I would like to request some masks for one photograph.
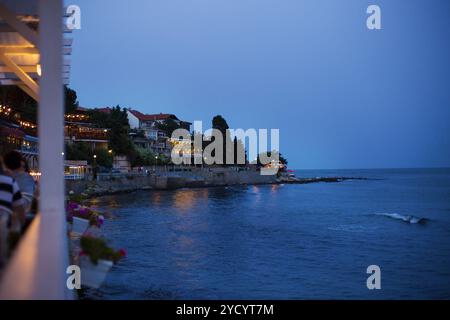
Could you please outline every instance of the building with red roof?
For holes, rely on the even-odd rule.
[[[170,155],[171,145],[168,140],[169,138],[166,132],[160,129],[159,125],[164,123],[167,120],[172,120],[179,125],[179,127],[190,131],[191,122],[183,121],[173,114],[162,113],[156,114],[144,114],[136,110],[131,109],[127,109],[128,120],[131,129],[143,132],[145,138],[139,137],[132,133],[132,137],[135,144],[141,147],[148,148],[157,154],[161,154]]]

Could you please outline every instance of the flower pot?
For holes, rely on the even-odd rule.
[[[82,235],[88,229],[90,225],[89,220],[76,217],[73,217],[72,228],[72,233],[78,235]]]
[[[93,264],[88,256],[80,257],[81,281],[81,284],[84,286],[97,289],[101,286],[105,279],[107,274],[113,265],[113,262],[108,260],[98,260],[98,264]]]

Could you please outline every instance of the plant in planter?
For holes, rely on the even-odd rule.
[[[71,190],[68,195],[67,198],[70,202],[80,203],[86,199],[85,195],[82,193],[76,193]]]
[[[93,210],[85,206],[82,206],[74,202],[70,202],[67,209],[67,218],[68,222],[72,223],[72,233],[79,235],[83,234],[90,226],[95,226],[100,228],[104,221],[104,217],[100,213]]]
[[[121,259],[127,255],[124,249],[116,250],[108,245],[104,239],[98,238],[91,236],[83,236],[80,240],[81,249],[80,256],[81,280],[82,285],[94,288],[99,288],[104,280],[111,267]]]

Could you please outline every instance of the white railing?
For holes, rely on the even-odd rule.
[[[65,179],[68,180],[81,180],[85,179],[86,176],[83,174],[65,174]]]
[[[35,299],[73,299],[75,293],[68,290],[66,285],[65,270],[67,268],[69,259],[67,245],[67,237],[64,219],[53,219],[50,217],[63,217],[64,215],[58,212],[47,212],[48,218],[43,218],[41,214],[38,214],[29,227],[21,240],[3,271],[0,284],[0,299],[14,299],[18,300]],[[59,242],[54,240],[59,238]]]
[[[63,6],[62,0],[38,0],[39,31],[38,35],[16,20],[17,13],[7,10],[3,10],[2,19],[17,26],[16,30],[24,36],[39,49],[42,74],[38,84],[34,84],[33,88],[39,85],[36,100],[39,100],[38,116],[39,134],[39,162],[41,175],[40,184],[40,191],[39,212],[27,230],[2,273],[0,281],[0,299],[69,299],[74,298],[73,291],[69,291],[66,284],[67,276],[66,271],[69,261],[68,242],[64,198],[64,166],[62,154],[64,143],[64,113],[62,68],[63,64],[62,18]],[[20,3],[26,5],[25,1],[6,1],[11,5],[10,9],[17,9]]]

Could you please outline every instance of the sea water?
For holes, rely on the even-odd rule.
[[[92,199],[89,203],[113,215],[103,226],[103,234],[117,247],[124,247],[129,255],[113,268],[101,289],[88,291],[85,297],[96,299],[431,299],[450,299],[450,169],[392,169],[388,170],[300,170],[295,173],[301,177],[336,176],[365,177],[369,180],[351,180],[338,183],[326,183],[242,186],[138,192]],[[369,276],[366,272],[369,265],[379,265],[381,273],[381,289],[369,290],[365,282]]]

